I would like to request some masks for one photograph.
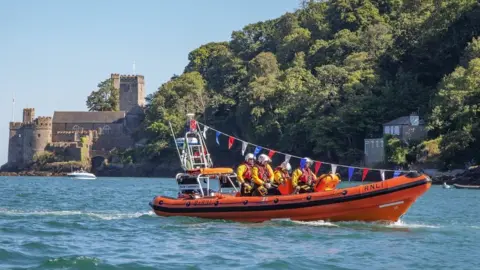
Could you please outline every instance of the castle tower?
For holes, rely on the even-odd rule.
[[[23,147],[22,124],[21,122],[10,122],[9,127],[9,134],[8,157],[8,163],[11,164],[23,163],[22,155],[23,151]]]
[[[35,121],[33,126],[32,135],[32,146],[31,144],[32,157],[38,153],[44,152],[48,144],[52,142],[52,117],[38,117]]]
[[[23,122],[26,123],[32,123],[35,118],[35,109],[33,108],[24,108],[23,111]]]
[[[134,113],[138,110],[145,105],[144,75],[123,75],[119,76],[119,81],[117,78],[118,74],[111,74],[113,79],[115,88],[119,83],[119,97],[120,101],[119,104],[120,110],[129,113]]]

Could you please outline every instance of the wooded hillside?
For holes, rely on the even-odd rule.
[[[302,156],[310,156],[316,159],[347,164],[355,163],[363,158],[364,138],[382,137],[382,123],[416,112],[428,123],[430,140],[438,138],[440,157],[446,164],[460,163],[473,159],[480,160],[480,129],[479,125],[480,97],[480,40],[476,39],[480,34],[480,6],[476,0],[333,0],[329,1],[305,1],[302,7],[277,19],[254,23],[232,33],[230,41],[205,44],[188,54],[189,63],[182,74],[174,76],[149,97],[144,131],[137,136],[148,138],[148,146],[136,150],[136,161],[147,160],[157,162],[166,157],[168,144],[173,145],[167,121],[171,121],[176,131],[184,130],[186,112],[194,112],[198,120],[225,132],[259,145]],[[212,145],[213,156],[242,157]]]

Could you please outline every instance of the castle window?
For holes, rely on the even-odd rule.
[[[38,138],[42,137],[41,136],[41,134],[37,134]]]
[[[103,134],[110,134],[111,130],[110,126],[109,125],[105,125],[103,128]]]

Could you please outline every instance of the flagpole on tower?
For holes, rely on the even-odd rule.
[[[13,92],[12,107],[12,122],[15,122],[15,92]]]

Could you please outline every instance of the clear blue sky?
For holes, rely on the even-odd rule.
[[[110,73],[133,74],[133,60],[136,64],[136,73],[145,75],[147,95],[153,92],[174,74],[181,74],[187,63],[188,53],[203,44],[213,41],[229,41],[232,31],[241,29],[248,24],[278,17],[286,12],[292,12],[300,6],[300,0],[240,0],[236,1],[218,0],[181,0],[169,1],[151,0],[145,1],[103,0],[67,1],[63,0],[29,1],[14,0],[16,1],[3,1],[0,10],[0,79],[1,85],[0,112],[0,165],[7,161],[8,143],[8,124],[12,117],[12,98],[14,91],[16,96],[15,121],[21,120],[22,108],[29,106],[36,109],[36,116],[52,116],[55,110],[86,111],[85,99],[91,91],[96,89],[97,83],[109,77]]]

